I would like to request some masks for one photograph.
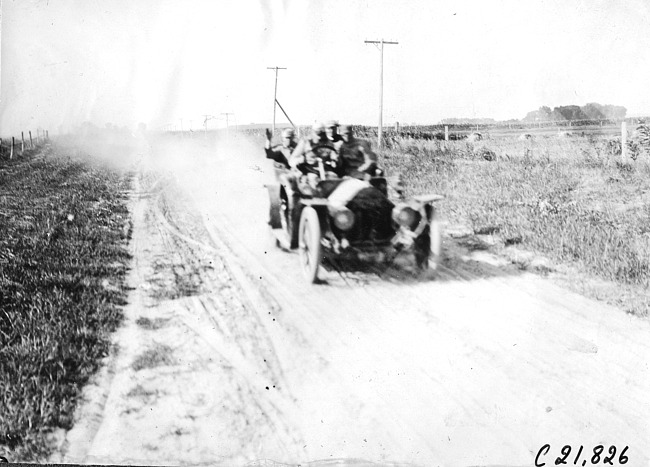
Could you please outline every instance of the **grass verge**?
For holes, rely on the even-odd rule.
[[[559,262],[573,265],[595,277],[647,291],[650,281],[650,163],[646,154],[635,161],[621,162],[621,155],[613,155],[608,140],[589,137],[562,139],[549,137],[526,141],[512,139],[490,140],[477,143],[400,140],[381,153],[381,162],[390,174],[401,173],[408,194],[435,192],[447,196],[442,209],[452,224],[464,224],[476,234],[489,234],[499,238],[499,245],[504,249],[514,245],[542,253]],[[626,311],[647,317],[650,304],[642,300]]]
[[[130,219],[125,192],[129,186],[129,175],[93,163],[62,156],[49,146],[39,153],[0,165],[0,312],[0,453],[12,461],[44,461],[49,453],[47,434],[58,428],[69,429],[82,386],[98,368],[100,359],[108,355],[110,334],[121,320],[120,307],[126,303],[125,278],[130,257],[126,248],[130,233]]]

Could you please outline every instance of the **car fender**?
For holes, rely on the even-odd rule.
[[[310,198],[306,199],[301,199],[300,202],[302,205],[307,206],[314,208],[318,215],[321,226],[321,231],[325,234],[331,231],[330,227],[330,223],[328,209],[331,204],[326,198]]]
[[[280,216],[281,214],[280,210],[281,200],[281,186],[278,184],[266,184],[265,186],[267,189],[269,196],[269,225],[274,229],[278,229],[282,227]]]

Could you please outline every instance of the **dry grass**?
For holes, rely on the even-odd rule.
[[[102,167],[60,156],[47,147],[43,153],[6,163],[0,167],[0,314],[0,452],[15,462],[21,460],[35,461],[44,460],[48,450],[46,439],[48,431],[57,428],[70,428],[74,409],[82,386],[97,369],[101,358],[108,354],[109,337],[121,318],[120,306],[124,304],[126,293],[124,282],[129,256],[126,250],[130,223],[124,191],[128,188],[128,176]]]
[[[650,283],[650,165],[648,156],[643,154],[636,160],[623,163],[608,140],[596,137],[555,138],[549,137],[525,141],[506,139],[481,141],[476,143],[402,140],[382,153],[382,163],[389,173],[402,173],[408,194],[435,192],[446,195],[445,212],[450,223],[467,225],[476,233],[496,233],[504,246],[518,244],[522,247],[541,252],[557,261],[572,264],[597,277],[647,289]],[[632,310],[635,314],[648,315],[646,308]],[[496,160],[488,161],[484,156],[488,152],[494,153]]]

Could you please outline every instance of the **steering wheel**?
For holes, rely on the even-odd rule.
[[[313,153],[313,157],[317,160],[321,160],[324,166],[329,166],[327,170],[336,171],[338,164],[338,153],[336,149],[332,146],[327,144],[319,144],[312,146],[309,152]],[[334,160],[330,155],[329,160],[325,160],[319,153],[321,150],[325,150],[336,155]]]

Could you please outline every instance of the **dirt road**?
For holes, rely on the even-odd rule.
[[[297,254],[277,250],[268,230],[266,193],[262,185],[271,175],[260,150],[240,142],[202,155],[194,151],[156,149],[140,166],[133,195],[134,223],[132,289],[124,326],[115,337],[116,349],[97,381],[86,389],[87,401],[79,410],[77,423],[61,447],[61,460],[68,462],[163,464],[271,464],[345,459],[352,465],[367,462],[450,466],[491,465],[532,465],[544,444],[552,446],[538,460],[552,466],[563,445],[572,445],[569,465],[584,446],[577,464],[590,463],[595,445],[605,445],[600,464],[611,445],[616,446],[615,466],[624,447],[631,466],[647,465],[650,452],[650,386],[648,322],[561,289],[542,278],[521,272],[495,258],[474,256],[451,237],[445,237],[446,260],[437,278],[416,278],[407,268],[378,272],[322,272],[323,285],[307,286],[299,274]]]

